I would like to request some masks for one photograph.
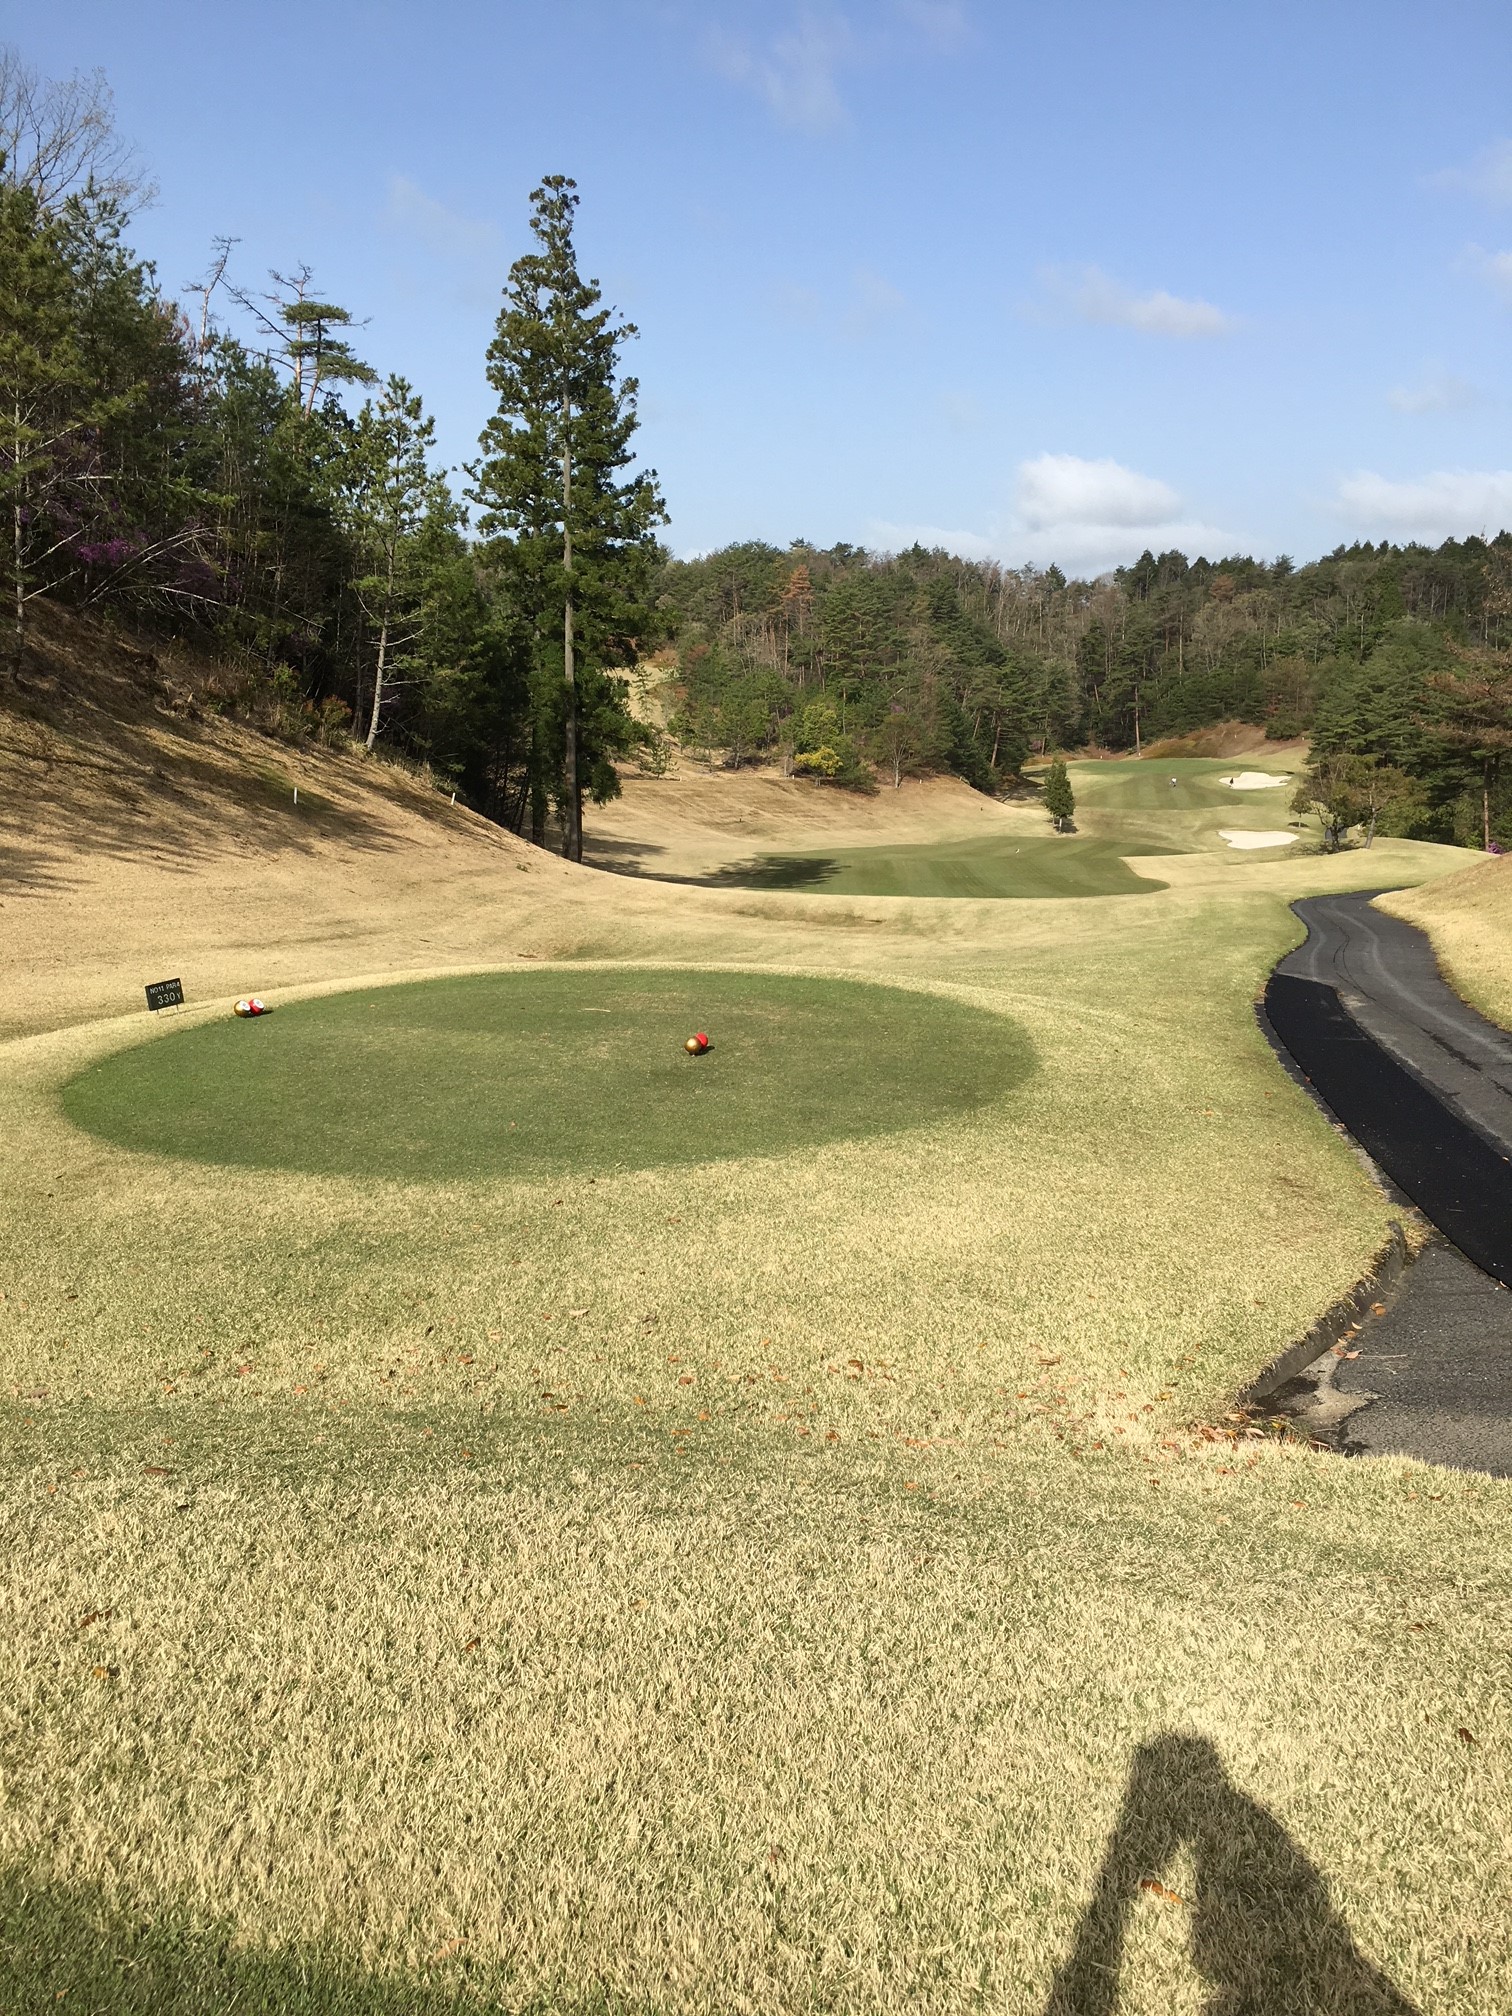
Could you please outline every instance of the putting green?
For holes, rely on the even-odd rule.
[[[1268,824],[1285,823],[1296,786],[1296,776],[1265,757],[1241,759],[1171,758],[1076,763],[1071,773],[1078,808],[1106,813],[1172,815],[1221,811],[1225,817],[1238,813],[1241,823],[1263,811]],[[1258,790],[1235,790],[1225,781],[1233,775],[1270,774],[1275,780],[1271,787]],[[1170,830],[1181,832],[1180,820]]]
[[[557,969],[416,983],[335,995],[289,1005],[256,1022],[214,1021],[104,1058],[64,1087],[63,1107],[75,1124],[130,1149],[221,1164],[418,1181],[510,1177],[532,1180],[757,1155],[917,1126],[999,1100],[1034,1069],[1030,1042],[1008,1019],[932,995],[859,982],[723,972]],[[689,1058],[681,1045],[700,1028],[715,1046],[705,1058]]]
[[[1165,887],[1164,882],[1137,874],[1121,856],[1151,850],[1110,838],[1052,835],[1048,833],[831,850],[821,854],[768,856],[723,870],[712,879],[723,886],[807,890],[823,894],[933,898],[1059,898],[1110,895],[1148,895]],[[1161,851],[1185,851],[1179,840]]]

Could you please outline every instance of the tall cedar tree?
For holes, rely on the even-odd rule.
[[[531,227],[540,248],[513,263],[487,365],[500,407],[480,438],[484,457],[472,472],[489,553],[531,629],[536,676],[532,683],[532,835],[543,838],[545,792],[551,788],[561,807],[564,855],[581,860],[586,683],[609,665],[628,661],[649,620],[648,590],[659,552],[653,531],[666,517],[654,472],[627,474],[637,419],[635,378],[617,379],[618,352],[638,332],[602,305],[599,287],[579,274],[571,230],[578,200],[571,178],[551,175],[532,194]],[[592,733],[633,733],[621,695],[601,678],[593,682]],[[594,788],[606,788],[601,762]]]
[[[1043,798],[1045,808],[1052,818],[1056,831],[1063,831],[1074,814],[1075,804],[1074,795],[1064,760],[1057,758],[1051,764],[1046,776]]]
[[[346,525],[361,572],[352,584],[373,639],[373,699],[365,741],[371,751],[382,726],[384,704],[398,666],[419,634],[424,571],[419,564],[420,531],[431,511],[447,518],[451,509],[442,480],[431,473],[428,457],[434,441],[434,426],[407,380],[391,374],[377,400],[366,402],[351,428],[340,462]]]

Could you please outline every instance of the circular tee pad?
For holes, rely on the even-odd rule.
[[[75,1124],[131,1150],[228,1165],[413,1181],[515,1178],[533,1180],[789,1152],[807,1145],[916,1127],[995,1102],[1034,1068],[1029,1039],[1008,1019],[934,995],[851,981],[733,972],[558,969],[402,984],[299,1001],[255,1022],[218,1020],[108,1056],[66,1085],[62,1105]],[[688,1028],[709,1031],[711,1050],[695,1060],[683,1048]]]

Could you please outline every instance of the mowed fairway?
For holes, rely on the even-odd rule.
[[[1166,886],[1155,859],[1213,850],[1233,859],[1221,836],[1223,830],[1286,830],[1295,780],[1279,754],[1250,763],[1208,758],[1077,762],[1069,767],[1077,804],[1074,833],[1053,834],[1048,816],[1033,802],[994,807],[998,830],[924,841],[896,837],[878,846],[840,843],[818,830],[807,849],[732,856],[729,821],[710,828],[704,842],[730,856],[700,878],[718,887],[776,891],[790,889],[835,896],[898,896],[927,899],[1033,900],[1148,895]],[[1239,773],[1275,777],[1271,788],[1233,789],[1226,780]],[[860,801],[852,818],[884,818],[890,810],[883,793],[881,806]],[[827,818],[838,819],[844,794],[830,790],[822,808]]]
[[[1163,885],[1134,871],[1122,857],[1129,847],[1117,840],[1019,833],[991,840],[971,839],[886,847],[837,849],[825,854],[768,856],[723,870],[714,878],[721,886],[776,889],[795,888],[836,895],[892,895],[922,898],[1052,898],[1147,894]]]
[[[1402,1461],[1345,1461],[1245,1431],[1232,1396],[1358,1277],[1387,1237],[1392,1208],[1266,1047],[1252,1005],[1269,966],[1298,936],[1291,895],[1443,876],[1465,857],[1399,842],[1329,859],[1237,859],[1201,836],[1258,815],[1238,795],[1173,813],[1135,805],[1125,839],[1178,839],[1146,894],[1003,903],[708,889],[565,871],[501,850],[464,878],[461,839],[410,912],[385,902],[358,847],[280,881],[281,861],[113,869],[108,902],[73,883],[51,903],[55,1012],[80,967],[74,1023],[6,1043],[0,1099],[0,1348],[6,1373],[0,1514],[0,2009],[439,2015],[439,2011],[1168,2016],[1497,2016],[1512,1972],[1512,1489]],[[133,873],[131,916],[160,903],[162,973],[186,934],[205,974],[177,1031],[97,1015],[89,958]],[[263,1025],[229,1020],[267,945],[291,979]],[[1087,791],[1088,837],[1118,842],[1117,810]],[[225,935],[255,890],[266,940]],[[716,1039],[698,1064],[676,1049],[692,1026]]]
[[[998,1100],[1033,1068],[1029,1045],[1005,1019],[924,993],[842,980],[725,973],[619,971],[480,975],[329,996],[247,1022],[226,1018],[101,1060],[64,1089],[63,1110],[80,1125],[132,1149],[235,1165],[429,1182],[485,1177],[536,1179],[789,1152],[804,1145],[907,1127]],[[692,1031],[715,1032],[712,1051],[695,1059],[683,1046]]]

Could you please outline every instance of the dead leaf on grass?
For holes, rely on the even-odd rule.
[[[1155,1878],[1142,1878],[1140,1882],[1140,1888],[1163,1901],[1180,1904],[1186,1901],[1180,1894],[1168,1888]]]

